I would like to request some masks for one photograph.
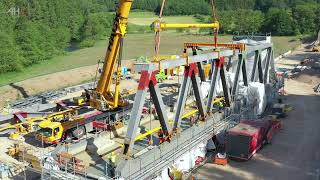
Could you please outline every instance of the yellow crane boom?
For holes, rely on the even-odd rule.
[[[111,91],[111,86],[113,73],[117,65],[117,60],[121,51],[122,41],[126,33],[128,23],[128,19],[130,11],[132,6],[133,0],[120,0],[119,3],[117,12],[113,23],[113,27],[109,42],[109,46],[108,46],[106,54],[102,73],[100,78],[98,82],[96,90],[91,91],[89,92],[90,98],[90,105],[100,110],[107,110],[116,108],[119,106],[125,106],[127,103],[121,98],[119,94],[120,76],[121,70],[120,63],[118,64],[117,73],[116,83],[114,92]]]

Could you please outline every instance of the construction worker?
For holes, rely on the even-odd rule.
[[[106,166],[106,174],[112,177],[116,176],[115,175],[116,160],[116,156],[115,152],[113,152],[108,155],[108,160]]]
[[[224,107],[224,103],[221,101],[219,101],[218,107],[220,114],[221,112],[222,111]]]
[[[221,101],[216,102],[214,104],[214,108],[218,110],[219,112],[220,113],[221,113],[224,107],[224,103]]]
[[[163,144],[161,143],[165,142],[164,133],[162,129],[161,128],[158,132],[159,142],[159,144]]]
[[[193,126],[196,122],[196,118],[193,114],[190,118],[190,125]]]

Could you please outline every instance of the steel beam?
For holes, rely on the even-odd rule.
[[[191,77],[192,85],[194,91],[194,95],[196,99],[196,103],[198,110],[198,111],[203,119],[205,116],[204,101],[201,89],[200,84],[199,78],[197,77],[195,72],[194,72]]]
[[[248,45],[246,47],[246,51],[247,53],[252,52],[258,50],[262,51],[270,47],[272,47],[273,44],[271,43],[262,43],[264,44],[260,44]]]
[[[211,74],[210,89],[208,96],[207,109],[207,113],[211,112],[212,107],[213,105],[213,101],[216,89],[217,83],[218,81],[216,80],[220,79],[220,75],[219,70],[220,72],[220,67],[215,65],[215,64],[219,62],[213,61],[212,60],[211,64],[213,71]]]
[[[268,77],[270,68],[270,64],[272,56],[273,51],[272,48],[268,48],[267,53],[265,66],[264,69],[265,67],[264,72],[264,77],[263,79],[265,84],[269,82],[266,81],[268,81]]]
[[[197,62],[198,70],[201,81],[205,81],[206,80],[204,70],[203,62]],[[196,56],[197,54],[197,52],[195,48],[192,49],[193,53],[193,56]]]
[[[260,53],[257,64],[259,81],[261,83],[263,83],[263,70],[261,56],[261,51],[258,52]]]
[[[174,120],[173,130],[177,130],[180,126],[182,113],[184,109],[188,92],[190,86],[190,82],[192,82],[192,86],[196,100],[197,107],[201,116],[203,117],[205,116],[204,107],[203,97],[201,92],[199,79],[198,79],[196,75],[197,73],[197,67],[196,63],[194,63],[187,66],[186,65],[185,70],[184,77],[182,85],[180,89],[177,106],[176,112]]]
[[[229,73],[229,71],[232,66],[232,60],[233,56],[229,56],[228,59],[228,63],[226,68],[226,72],[227,70]]]
[[[210,88],[206,110],[207,113],[211,112],[211,111],[213,104],[213,100],[215,97],[215,93],[217,84],[219,81],[219,79],[221,79],[223,90],[225,100],[227,108],[228,107],[230,107],[231,103],[230,95],[230,91],[226,78],[226,70],[224,65],[225,61],[225,57],[221,57],[218,59],[216,59],[214,65],[212,62],[212,66],[214,66],[214,70],[212,74],[211,75]]]
[[[126,136],[124,140],[124,154],[126,154],[132,150],[134,142],[140,122],[142,113],[142,110],[145,103],[146,94],[147,92],[147,88],[149,88],[151,97],[158,115],[161,127],[165,134],[168,135],[171,130],[166,112],[166,109],[161,96],[158,84],[155,77],[158,71],[154,71],[151,67],[148,71],[144,70],[141,73],[140,81],[138,86],[138,90],[136,94],[135,99],[131,113],[130,120],[128,125],[127,132]]]
[[[230,107],[231,105],[230,90],[228,86],[228,84],[226,80],[226,71],[224,66],[223,65],[220,69],[220,73],[222,84],[224,96],[225,104],[226,107]]]
[[[260,54],[259,50],[257,50],[253,53],[255,53],[254,58],[254,62],[253,69],[251,75],[251,82],[255,82],[256,80],[256,74],[258,67],[258,62],[260,59]]]
[[[178,98],[176,112],[174,121],[173,130],[178,129],[176,128],[180,127],[180,123],[181,123],[180,119],[182,115],[183,111],[185,105],[188,92],[190,85],[190,77],[185,75],[182,82],[179,93]],[[188,74],[190,70],[190,68],[186,68],[185,70],[185,74]]]
[[[243,81],[245,86],[248,86],[248,77],[246,67],[246,55],[243,59],[242,68],[242,73]]]
[[[149,86],[149,88],[152,100],[155,107],[155,109],[159,119],[161,127],[165,134],[168,135],[170,131],[171,133],[171,128],[169,124],[168,117],[166,112],[166,108],[163,102],[162,95],[161,97],[159,86],[158,84],[154,85],[150,83]]]
[[[234,100],[236,97],[236,93],[238,88],[240,72],[242,74],[243,80],[245,86],[248,86],[247,72],[246,69],[246,53],[243,53],[238,55],[238,62],[233,85],[231,95],[233,98]]]

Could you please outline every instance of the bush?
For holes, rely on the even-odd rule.
[[[130,23],[127,28],[127,33],[132,33],[130,34],[137,33],[141,33],[139,34],[146,33],[151,33],[154,31],[150,28],[152,27],[139,25],[132,24]]]
[[[194,14],[194,18],[199,22],[204,23],[207,21],[206,16],[201,15],[197,14],[195,16]]]
[[[93,47],[95,44],[95,40],[89,39],[85,40],[83,40],[80,44],[80,48],[84,48]]]
[[[24,60],[20,53],[20,51],[18,47],[16,45],[13,37],[8,34],[1,32],[0,33],[0,47],[1,45],[0,52],[0,73],[3,73],[13,71],[18,71],[22,69],[22,63]]]

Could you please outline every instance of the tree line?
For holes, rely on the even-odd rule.
[[[26,66],[32,65],[64,53],[70,42],[79,42],[81,47],[91,46],[96,39],[104,38],[110,33],[113,15],[104,11],[111,11],[111,9],[105,9],[114,5],[108,6],[107,1],[79,0],[2,0],[0,4],[0,73],[12,71],[17,71]],[[110,4],[114,2],[109,1]]]
[[[274,35],[291,35],[310,34],[314,34],[320,30],[320,2],[298,3],[291,6],[288,4],[286,5],[280,1],[274,1],[277,2],[278,6],[266,6],[264,2],[262,6],[258,6],[261,9],[257,9],[257,5],[256,5],[254,9],[247,9],[225,10],[219,12],[219,19],[222,24],[222,33],[271,33]],[[207,22],[212,21],[211,18],[201,18]],[[261,2],[263,0],[258,0]]]
[[[216,0],[216,4],[218,11],[219,20],[222,24],[221,32],[224,33],[253,33],[251,32],[271,33],[275,35],[295,35],[313,33],[317,32],[320,28],[320,0]],[[206,22],[212,22],[212,18],[208,18],[212,13],[210,2],[212,0],[167,0],[163,15],[171,16],[169,15],[196,15],[199,21]],[[134,8],[141,9],[152,10],[157,13],[159,12],[161,1],[159,0],[135,0],[135,4]]]
[[[118,0],[0,0],[0,74],[12,71],[18,71],[27,66],[47,60],[58,55],[64,54],[71,44],[79,44],[80,48],[93,46],[96,40],[104,38],[110,34],[114,13]],[[311,33],[316,32],[320,27],[320,0],[217,0],[217,5],[219,21],[222,23],[221,33],[230,33],[270,32],[276,35],[293,35]],[[194,15],[199,21],[206,22],[212,22],[210,0],[167,0],[164,12],[164,16],[177,15]],[[158,13],[160,9],[162,0],[134,0],[133,9]],[[131,26],[131,29],[140,29],[140,27]]]

